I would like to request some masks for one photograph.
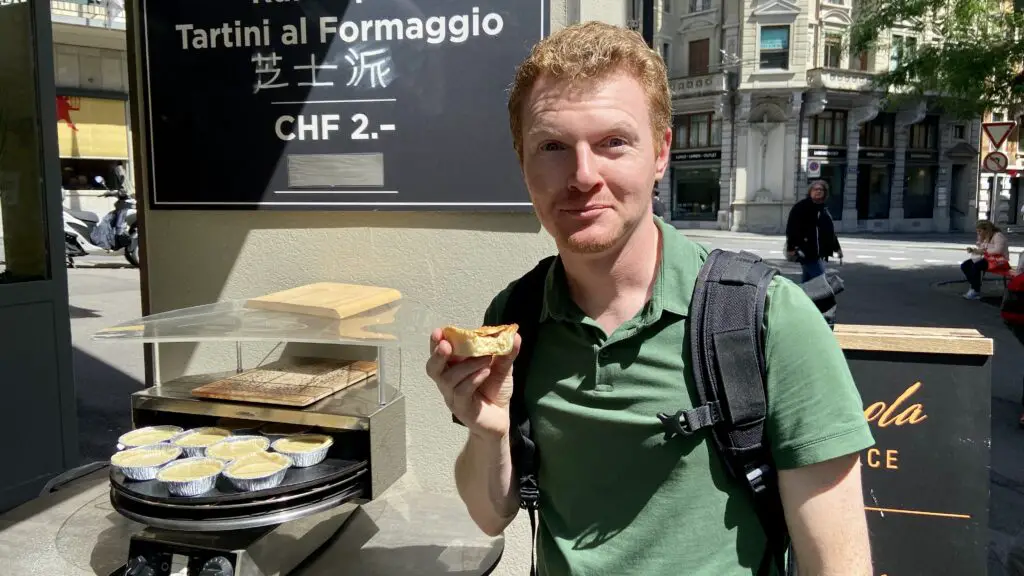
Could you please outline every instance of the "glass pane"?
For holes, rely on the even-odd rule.
[[[712,121],[711,146],[721,146],[721,119],[717,119]]]
[[[783,50],[788,49],[789,33],[789,26],[779,26],[777,27],[763,27],[761,31],[760,50]]]
[[[0,283],[7,283],[48,279],[50,274],[47,250],[44,196],[38,99],[32,16],[33,2],[0,4],[0,118],[0,240]],[[52,77],[42,81],[53,82]]]
[[[829,195],[826,201],[826,208],[834,220],[842,220],[843,200],[847,164],[825,164],[821,166],[821,179],[826,181],[829,186]]]
[[[672,218],[676,220],[715,220],[717,216],[719,198],[721,193],[720,178],[720,169],[716,167],[704,168],[676,168],[672,171],[675,182],[675,201]]]
[[[931,218],[933,214],[936,168],[929,166],[906,166],[907,173],[906,186],[904,190],[904,218]]]

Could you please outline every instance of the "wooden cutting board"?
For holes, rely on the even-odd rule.
[[[362,381],[377,373],[377,362],[292,357],[284,359],[208,384],[193,389],[192,395],[201,398],[304,407]]]
[[[250,299],[246,303],[246,308],[269,310],[333,318],[344,318],[394,302],[401,298],[401,293],[395,289],[361,285],[326,282],[321,282],[298,287]]]

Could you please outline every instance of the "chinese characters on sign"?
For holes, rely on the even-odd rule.
[[[508,129],[506,100],[514,68],[547,30],[547,1],[495,1],[488,7],[464,0],[439,0],[424,8],[393,0],[337,0],[318,3],[259,0],[237,3],[142,0],[145,99],[143,119],[147,122],[150,201],[153,208],[474,209],[530,210]]]

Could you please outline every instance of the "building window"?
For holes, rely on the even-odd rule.
[[[920,122],[911,126],[908,144],[908,148],[913,149],[920,149],[935,150],[938,146],[938,118],[935,116],[931,116]]]
[[[689,42],[689,62],[688,75],[693,76],[706,75],[709,71],[709,39],[703,39]]]
[[[838,5],[840,6],[845,5],[845,0],[827,0],[827,3],[833,5]]]
[[[661,50],[660,51],[667,70],[671,70],[671,44],[668,42],[662,42],[660,46]]]
[[[904,190],[904,218],[911,219],[932,218],[934,214],[935,184],[936,184],[938,167],[930,165],[928,166],[906,166],[906,172]]]
[[[672,218],[676,220],[716,220],[721,192],[719,165],[706,167],[673,167],[674,199]]]
[[[711,0],[690,0],[690,12],[697,12],[706,11],[711,9]]]
[[[782,26],[763,26],[760,30],[760,58],[759,69],[764,70],[789,70],[789,52],[790,28],[787,24]]]
[[[863,51],[854,57],[851,63],[853,69],[860,71],[869,71],[869,67],[870,59],[868,51]]]
[[[899,65],[903,63],[916,52],[917,39],[911,36],[897,35],[892,36],[890,59],[890,71],[895,70]]]
[[[991,116],[991,121],[994,122],[1000,122],[1004,121],[1006,117],[1004,113],[1002,112],[993,112]]]
[[[962,124],[958,124],[953,126],[953,139],[960,140],[966,140],[966,126]]]
[[[664,12],[669,13],[671,12],[671,0],[662,0],[662,7]]]
[[[847,117],[845,111],[830,111],[826,111],[816,116],[812,117],[811,128],[811,144],[823,146],[846,146],[846,131]]]
[[[879,113],[877,117],[871,121],[861,125],[859,139],[860,146],[864,147],[879,148],[892,148],[895,116],[890,113]]]
[[[841,62],[842,52],[842,34],[826,33],[824,43],[824,67],[829,68],[842,68]]]
[[[676,116],[675,123],[675,141],[673,147],[679,149],[716,147],[721,145],[721,119],[715,119],[713,113],[704,113]]]
[[[893,166],[885,164],[863,164],[858,167],[857,180],[857,205],[858,219],[862,220],[889,219],[890,207],[891,182]]]

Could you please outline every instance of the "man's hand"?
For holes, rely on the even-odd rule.
[[[521,337],[516,333],[512,352],[507,356],[464,358],[453,356],[451,344],[442,338],[442,329],[435,329],[431,336],[431,354],[426,363],[426,373],[436,384],[452,414],[474,434],[490,438],[501,438],[507,435],[510,427],[509,406],[513,389],[512,366],[521,346]]]
[[[789,470],[779,470],[780,492],[786,519],[792,539],[800,576],[871,576],[872,566],[861,479],[859,454],[852,454],[816,464]]]

